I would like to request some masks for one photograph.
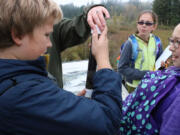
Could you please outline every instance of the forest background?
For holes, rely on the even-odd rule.
[[[170,37],[172,33],[174,26],[180,23],[180,0],[157,0],[146,2],[142,2],[139,0],[130,0],[126,2],[122,2],[121,0],[102,0],[102,4],[106,6],[111,15],[111,18],[107,20],[108,28],[109,47],[110,55],[110,60],[112,65],[115,70],[116,68],[117,62],[116,58],[120,55],[120,48],[123,42],[125,42],[128,38],[128,36],[136,31],[136,25],[138,14],[143,10],[152,10],[158,15],[159,19],[159,24],[157,30],[153,33],[161,38],[161,40],[163,44],[163,48],[165,48],[168,44],[168,37]],[[88,45],[90,42],[90,37],[86,42],[78,46],[65,50],[62,54],[63,62],[68,61],[81,60],[88,59],[89,53],[89,49]],[[79,7],[72,5],[74,4],[69,4],[67,5],[62,5],[61,7],[63,11],[64,17],[71,18],[75,16],[77,16],[82,13],[84,7],[89,6],[89,5]]]

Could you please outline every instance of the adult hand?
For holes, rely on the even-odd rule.
[[[91,29],[95,29],[96,26],[94,25],[97,25],[102,33],[102,31],[103,31],[106,25],[106,21],[105,18],[110,18],[110,15],[107,9],[102,6],[95,6],[97,7],[92,7],[94,8],[90,9],[87,15],[87,21],[89,25],[91,28]]]

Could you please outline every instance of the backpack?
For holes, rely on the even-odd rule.
[[[138,43],[135,36],[134,35],[130,35],[128,39],[128,41],[132,43],[133,44],[132,47],[132,56],[131,60],[134,62],[135,62],[138,55]],[[158,58],[160,54],[159,55],[160,52],[161,42],[160,38],[154,35],[152,36],[155,38],[156,48],[156,58]],[[125,45],[125,41],[121,46],[120,50],[120,54],[117,58],[117,63],[119,61],[121,53]]]

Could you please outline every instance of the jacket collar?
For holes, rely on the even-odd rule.
[[[13,77],[17,75],[20,75],[26,73],[35,73],[40,74],[46,76],[47,76],[47,72],[45,68],[45,61],[44,57],[40,57],[36,60],[27,60],[29,61],[21,60],[4,59],[0,59],[0,81],[4,80],[5,79]]]

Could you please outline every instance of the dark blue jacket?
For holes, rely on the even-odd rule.
[[[35,61],[30,61],[8,60],[0,59],[0,135],[62,135],[112,135],[116,132],[120,125],[119,126],[121,115],[121,79],[118,74],[111,70],[107,69],[103,69],[97,72],[94,77],[94,91],[91,100],[84,97],[79,97],[58,87],[54,82],[47,77],[47,73],[45,70],[44,62],[42,58]]]

